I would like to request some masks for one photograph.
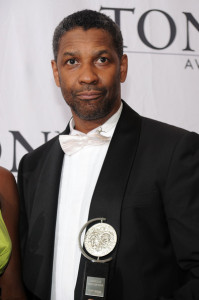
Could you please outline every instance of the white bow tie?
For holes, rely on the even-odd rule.
[[[77,152],[83,148],[84,146],[95,145],[97,146],[100,145],[104,144],[110,141],[111,138],[110,137],[106,137],[100,134],[100,131],[95,131],[97,132],[87,135],[83,135],[79,134],[73,135],[60,135],[59,137],[59,141],[62,149],[67,155],[71,155]]]

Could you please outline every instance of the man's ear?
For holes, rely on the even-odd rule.
[[[52,68],[55,82],[58,87],[60,87],[60,83],[58,69],[57,64],[55,60],[52,60],[51,63]]]
[[[120,82],[123,83],[126,79],[128,67],[128,58],[126,54],[125,54],[121,57],[120,64]]]

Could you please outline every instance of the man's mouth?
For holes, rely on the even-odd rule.
[[[97,91],[93,90],[94,91],[90,90],[92,91],[86,91],[80,92],[76,94],[76,97],[82,100],[96,100],[104,95],[105,94],[101,91]]]

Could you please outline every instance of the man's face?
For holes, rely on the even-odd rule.
[[[120,60],[114,48],[110,34],[103,30],[94,28],[85,31],[79,27],[65,33],[61,39],[59,47],[57,62],[52,61],[53,72],[56,83],[61,89],[64,99],[70,107],[75,118],[91,121],[100,119],[111,115],[116,112],[120,105],[121,100],[120,83],[125,81],[127,70],[127,58],[125,54]]]

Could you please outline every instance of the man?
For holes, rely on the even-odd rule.
[[[73,117],[65,131],[23,158],[19,168],[19,187],[21,199],[21,228],[24,282],[30,299],[72,300],[89,299],[127,300],[199,299],[199,138],[197,134],[142,117],[132,110],[121,98],[120,84],[125,81],[127,70],[127,56],[123,54],[122,36],[118,27],[109,17],[95,11],[85,10],[71,15],[64,19],[55,30],[53,42],[54,57],[52,67],[56,85],[61,88],[64,99],[70,107]],[[82,255],[78,246],[78,235],[85,222],[105,218],[104,232],[109,234],[104,239],[105,251],[112,233],[107,228],[109,224],[118,237],[114,239],[112,251],[104,256],[99,248],[100,260],[113,258],[106,263],[90,262],[89,257],[94,259],[92,250],[97,248],[99,237],[94,236],[92,249],[81,247],[83,253],[87,252],[87,259]],[[97,291],[97,285],[103,286],[104,291]],[[92,238],[89,232],[94,226],[87,231],[87,239]],[[98,283],[100,278],[105,279],[104,284]],[[104,275],[98,276],[102,267]],[[94,284],[90,289],[90,277]]]

